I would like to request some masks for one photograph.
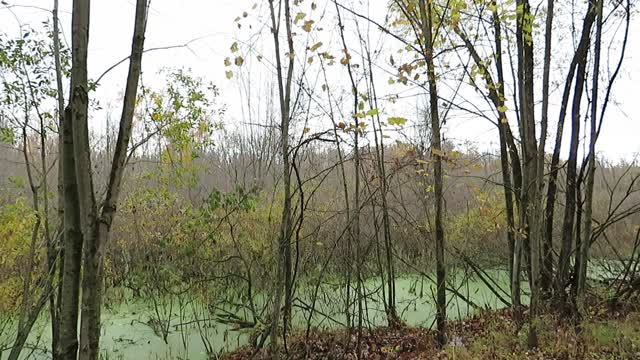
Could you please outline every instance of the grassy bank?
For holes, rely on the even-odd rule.
[[[362,359],[640,359],[640,314],[637,300],[613,307],[607,300],[592,299],[588,309],[588,316],[579,324],[567,322],[550,311],[540,317],[538,324],[540,347],[536,349],[528,349],[525,328],[519,330],[509,309],[485,311],[469,319],[449,322],[449,345],[442,349],[437,349],[434,330],[414,327],[363,329],[359,349]],[[297,334],[288,345],[288,359],[356,359],[358,351],[358,334],[337,331],[312,333],[308,336]],[[249,348],[242,348],[222,358],[230,360],[253,359],[270,359],[271,355],[264,349],[259,351]]]

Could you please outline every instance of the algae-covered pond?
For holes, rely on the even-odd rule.
[[[108,307],[103,312],[101,350],[104,359],[208,359],[208,351],[215,353],[233,350],[249,341],[249,331],[235,331],[228,325],[218,323],[208,309],[195,301],[182,299],[169,301],[131,301]],[[435,287],[432,281],[421,275],[412,274],[399,277],[396,282],[397,309],[402,319],[409,325],[431,327],[435,316],[434,295]],[[467,278],[462,274],[457,274],[448,285],[460,295],[455,297],[449,290],[448,316],[452,319],[465,318],[477,311],[469,302],[483,308],[497,309],[505,306],[494,292],[478,277]],[[336,328],[344,324],[343,299],[344,288],[337,285],[323,284],[318,292],[312,324],[316,328]],[[366,296],[365,307],[365,324],[372,326],[385,325],[386,321],[379,278],[365,281],[363,292]],[[30,349],[25,349],[23,359],[50,359],[50,328],[45,315],[29,337]],[[294,326],[304,329],[309,313],[305,308],[312,301],[316,286],[305,286],[296,291],[300,306],[294,307]],[[498,290],[503,298],[508,299],[508,276],[505,271],[488,271],[493,287],[503,289]],[[164,325],[169,330],[165,339],[160,328]],[[0,358],[4,359],[8,354],[7,350]]]

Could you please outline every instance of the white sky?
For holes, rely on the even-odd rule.
[[[238,103],[239,90],[236,82],[225,79],[223,59],[230,55],[229,47],[236,37],[248,32],[237,33],[234,19],[245,11],[252,13],[251,8],[258,0],[152,0],[145,48],[150,48],[183,44],[195,39],[187,48],[174,49],[145,53],[143,65],[144,79],[146,86],[160,80],[156,72],[163,67],[190,67],[195,74],[212,81],[221,89],[220,101],[229,107],[225,122],[232,122],[241,120],[241,107]],[[632,21],[627,57],[616,85],[603,130],[598,143],[599,152],[612,159],[629,158],[640,151],[640,69],[640,22],[636,16]],[[130,47],[135,0],[92,0],[89,64],[89,76],[94,79],[112,65],[128,55]],[[31,24],[35,27],[51,15],[43,10],[21,6],[25,5],[51,9],[54,0],[5,0],[10,5],[22,5],[11,8],[13,15],[4,5],[0,5],[0,33],[15,34],[20,28],[15,16],[24,24]],[[486,121],[467,117],[463,119],[452,119],[447,126],[448,136],[461,140],[469,140],[484,148],[497,142],[497,135]],[[116,101],[124,83],[127,68],[126,63],[107,75],[95,96],[103,102]],[[69,35],[71,0],[61,0],[61,19],[65,25],[63,30],[65,39],[70,41]],[[414,113],[416,100],[408,100],[401,104]],[[385,0],[371,0],[371,4],[380,4],[379,11],[384,11]],[[561,94],[556,93],[551,101],[558,104]],[[378,80],[386,85],[387,76]],[[350,4],[351,0],[343,0],[343,4]],[[565,135],[570,129],[565,126]],[[395,92],[403,90],[395,87]],[[558,66],[567,66],[561,62]]]

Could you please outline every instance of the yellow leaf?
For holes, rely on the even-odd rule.
[[[231,62],[228,56],[226,59],[225,57],[224,64],[224,65],[228,67],[229,66],[231,65]]]
[[[400,125],[398,126],[404,125],[407,121],[407,119],[402,117],[391,117],[388,119],[388,123],[391,125]]]
[[[226,71],[226,74],[225,72],[227,79],[231,79],[233,76],[233,72],[231,71]]]
[[[295,17],[294,22],[295,23],[297,24],[299,20],[305,19],[303,18],[307,15],[304,13],[300,12],[298,13],[297,13]]]
[[[233,52],[234,53],[238,51],[238,44],[239,43],[235,42],[231,45],[231,52]]]
[[[323,43],[321,42],[319,42],[315,44],[308,49],[311,51],[315,51],[322,46]]]
[[[438,149],[433,148],[431,151],[433,155],[441,157],[445,156],[445,153],[442,151]]]
[[[307,20],[309,21],[305,21],[304,25],[302,27],[304,31],[308,32],[312,31],[311,30],[312,25],[315,23],[313,20]]]

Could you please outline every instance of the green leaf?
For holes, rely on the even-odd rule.
[[[404,125],[407,121],[407,119],[402,117],[391,117],[388,119],[388,123],[391,125],[396,125],[400,126]]]
[[[0,127],[0,143],[11,144],[12,146],[15,142],[15,135],[12,129],[3,127]]]
[[[371,116],[378,115],[379,112],[378,109],[377,109],[373,108],[375,109],[371,109],[368,111],[366,113],[367,116]]]
[[[233,76],[233,72],[231,71],[226,71],[226,74],[225,72],[227,79],[231,79]]]

